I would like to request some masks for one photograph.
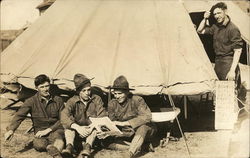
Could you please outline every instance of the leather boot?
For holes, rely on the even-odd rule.
[[[90,156],[91,151],[91,147],[90,144],[87,143],[83,145],[83,149],[80,154],[80,156],[81,154],[83,158],[87,156],[87,157]]]
[[[67,144],[66,148],[62,150],[62,156],[65,158],[70,158],[74,156],[72,155],[73,153],[74,148],[73,150],[73,145],[71,144]]]
[[[54,158],[62,158],[62,157],[59,150],[54,146],[52,145],[48,145],[46,148],[49,155],[50,155]]]

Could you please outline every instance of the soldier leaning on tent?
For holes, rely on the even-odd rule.
[[[205,12],[204,17],[199,26],[197,32],[201,34],[208,34],[213,35],[213,45],[215,53],[215,71],[220,81],[221,80],[235,80],[237,85],[236,89],[238,90],[238,95],[241,85],[241,81],[239,65],[238,65],[240,57],[242,50],[243,43],[239,29],[232,23],[230,18],[227,14],[227,6],[224,2],[219,2],[213,6],[209,12]],[[211,27],[207,26],[207,21],[211,14],[211,12],[216,21],[216,24],[213,24]],[[242,90],[243,95],[239,96],[241,100],[245,100],[245,94]],[[242,108],[242,104],[239,104],[240,108]]]
[[[64,108],[64,104],[62,98],[58,96],[53,96],[50,92],[50,80],[47,76],[42,74],[36,77],[34,82],[35,86],[38,91],[35,95],[25,101],[24,103],[15,115],[10,124],[7,128],[7,132],[5,134],[5,140],[9,139],[13,136],[14,132],[19,126],[24,119],[26,118],[28,113],[30,113],[33,124],[34,129],[35,137],[33,141],[33,147],[38,151],[45,151],[47,150],[50,155],[54,157],[61,157],[59,152],[63,149],[64,143],[64,130],[60,122],[60,111]]]
[[[115,98],[108,102],[108,111],[109,117],[121,130],[123,134],[117,134],[107,137],[106,133],[98,133],[98,138],[103,138],[108,137],[104,141],[104,146],[116,150],[128,150],[128,157],[134,157],[140,150],[144,142],[148,141],[152,138],[156,131],[156,127],[151,122],[152,115],[149,108],[142,97],[133,95],[129,90],[134,90],[129,88],[129,84],[127,80],[124,76],[119,76],[114,82],[112,89],[113,89],[113,93]],[[129,149],[122,145],[127,141],[131,142]]]
[[[91,152],[91,148],[96,137],[96,130],[95,130],[89,126],[91,123],[88,117],[94,117],[92,118],[107,116],[107,112],[103,106],[103,102],[101,98],[97,95],[91,93],[91,84],[90,80],[85,75],[81,74],[76,74],[74,77],[74,82],[76,89],[77,94],[68,100],[64,109],[61,113],[61,122],[65,128],[66,149],[61,152],[64,157],[71,157],[73,153],[74,140],[81,145],[83,149],[80,153],[79,157],[89,156]]]

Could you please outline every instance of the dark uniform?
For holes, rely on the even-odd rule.
[[[53,143],[55,139],[63,139],[64,137],[64,131],[62,126],[60,122],[60,113],[63,108],[64,108],[64,104],[62,98],[58,96],[52,96],[48,101],[44,98],[38,93],[26,100],[15,115],[11,122],[11,124],[7,127],[7,131],[11,130],[15,131],[19,126],[24,119],[27,118],[27,114],[30,113],[33,124],[35,134],[39,131],[44,130],[51,127],[52,131],[47,136],[39,138],[35,138],[33,142],[33,145],[36,150],[41,151],[45,151],[48,144],[52,144]]]
[[[132,127],[126,127],[128,126],[122,127],[120,128],[123,133],[124,134],[120,136],[121,139],[128,140],[132,140],[129,150],[135,153],[139,150],[144,142],[145,141],[151,139],[156,130],[155,126],[151,123],[152,114],[149,108],[142,97],[130,94],[125,102],[121,105],[116,99],[112,99],[108,104],[108,110],[109,118],[113,121],[128,121]]]
[[[225,20],[222,25],[214,24],[210,27],[206,27],[205,30],[205,34],[208,34],[213,35],[213,46],[215,53],[215,71],[220,81],[221,80],[226,80],[226,76],[230,69],[232,64],[234,53],[234,49],[237,49],[242,48],[243,44],[240,31],[239,30],[231,21],[229,17],[225,19]],[[236,71],[236,76],[235,80],[237,84],[238,87],[241,83],[240,78],[240,72],[239,67],[237,64]]]
[[[89,117],[94,117],[94,118],[98,117],[102,117],[107,116],[107,114],[105,108],[103,107],[103,103],[101,97],[97,96],[98,95],[93,94],[91,99],[88,102],[86,106],[82,101],[81,101],[79,96],[77,95],[74,96],[68,100],[64,109],[61,114],[61,121],[64,128],[69,129],[73,123],[75,123],[81,126],[86,126],[90,125],[91,121],[90,123]]]

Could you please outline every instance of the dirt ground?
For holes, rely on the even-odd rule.
[[[159,144],[160,140],[165,136],[166,129],[164,128],[173,127],[172,134],[178,136],[178,128],[173,124],[157,124],[160,129],[154,140],[153,145],[155,149],[155,152],[143,152],[139,156],[143,158],[152,158],[150,157],[159,158],[228,158],[230,153],[233,157],[238,158],[249,157],[249,116],[243,115],[240,117],[241,123],[239,128],[236,132],[232,130],[214,130],[214,111],[211,102],[203,103],[194,101],[191,97],[188,106],[188,119],[183,119],[183,114],[181,113],[179,119],[186,137],[186,141],[189,151],[190,157],[183,137],[178,141],[169,141],[166,147],[161,148]],[[33,138],[33,134],[24,134],[27,129],[31,126],[31,122],[28,118],[24,121],[15,133],[14,137],[9,142],[4,142],[4,138],[3,138],[6,127],[13,116],[14,111],[8,110],[1,110],[1,156],[4,158],[49,158],[51,157],[44,152],[38,152],[33,149],[29,142],[31,142]],[[126,158],[126,151],[116,151],[104,149],[93,152],[92,157],[99,158]],[[6,104],[10,102],[5,99],[1,98],[0,105]],[[249,110],[249,96],[247,100],[247,109]],[[250,93],[248,92],[248,97]]]

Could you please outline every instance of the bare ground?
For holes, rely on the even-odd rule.
[[[204,104],[200,105],[194,104],[189,106],[189,115],[187,120],[180,118],[181,123],[187,139],[186,142],[189,150],[190,156],[189,156],[187,148],[185,144],[184,138],[181,138],[180,141],[169,141],[166,147],[162,148],[158,145],[161,138],[165,135],[159,134],[155,137],[154,141],[155,152],[143,152],[139,157],[148,158],[190,158],[227,158],[230,154],[237,158],[249,157],[249,116],[245,117],[245,115],[240,127],[240,128],[234,135],[232,130],[220,130],[218,131],[214,130],[214,113],[210,108],[209,110],[209,105]],[[5,110],[1,110],[1,156],[4,158],[49,158],[51,157],[44,152],[38,152],[33,149],[29,144],[33,138],[33,134],[24,134],[27,129],[31,126],[31,122],[28,118],[24,121],[15,133],[14,137],[8,142],[4,142],[4,138],[3,138],[6,127],[13,116],[14,111]],[[120,158],[118,157],[126,158],[126,151],[115,151],[103,149],[96,152],[93,152],[92,157],[99,158]],[[6,104],[7,100],[1,98],[0,104]],[[247,108],[249,111],[249,97],[247,103]],[[165,125],[160,125],[163,130]],[[192,97],[191,100],[192,103]]]
[[[225,158],[229,157],[229,152],[233,157],[238,158],[249,157],[249,117],[244,119],[239,130],[235,133],[231,130],[222,130],[216,131],[212,129],[214,119],[213,114],[207,115],[210,111],[205,110],[205,113],[200,111],[199,115],[195,114],[190,116],[188,120],[182,122],[185,126],[185,135],[187,139],[187,143],[190,153],[190,157],[189,155],[183,138],[177,142],[170,141],[167,146],[163,148],[159,147],[159,145],[155,144],[155,152],[145,153],[140,157],[147,158],[190,158]],[[0,134],[1,138],[0,140],[1,146],[0,157],[7,158],[49,158],[51,157],[44,152],[43,153],[37,152],[29,146],[29,142],[31,142],[33,138],[33,134],[23,134],[31,125],[30,120],[25,120],[18,129],[15,133],[15,135],[10,142],[5,142],[3,137],[6,127],[13,116],[13,111],[0,110],[1,118],[1,127]],[[104,149],[94,154],[93,157],[98,158],[116,158],[125,157],[126,152],[106,150]],[[242,9],[244,11],[249,14],[249,1],[235,1]],[[0,105],[7,104],[8,102],[7,100],[0,98]],[[247,108],[249,112],[249,92],[248,94]],[[157,142],[160,138],[156,138]]]

